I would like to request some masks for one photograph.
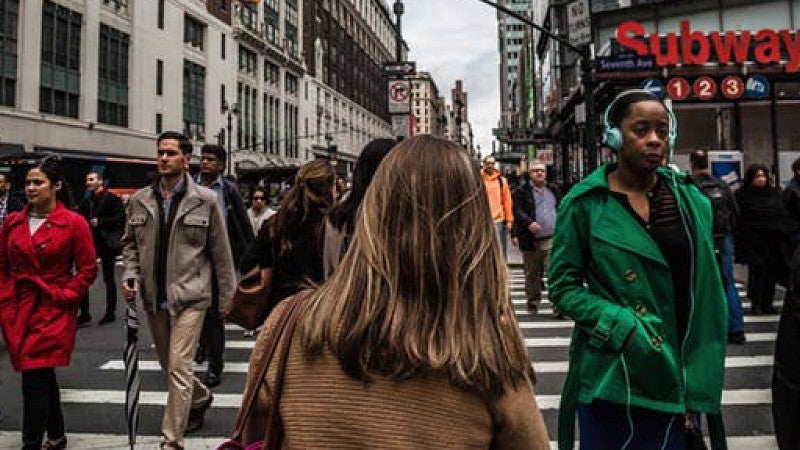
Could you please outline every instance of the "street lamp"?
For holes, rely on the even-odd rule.
[[[232,133],[232,124],[233,116],[239,114],[239,110],[238,103],[234,103],[231,108],[229,107],[227,101],[223,101],[221,108],[223,114],[227,113],[227,171],[228,175],[232,174],[232,139],[231,141]]]
[[[404,6],[401,0],[396,0],[393,6],[393,11],[396,17],[397,34],[396,37],[396,59],[398,63],[403,61],[402,53],[403,43],[401,27],[401,17],[404,13]]]

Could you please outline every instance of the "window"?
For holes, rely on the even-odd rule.
[[[278,66],[268,61],[265,61],[265,65],[264,80],[269,84],[274,87],[278,87],[280,80],[280,70]]]
[[[128,0],[103,0],[104,5],[107,5],[112,6],[116,9],[123,8],[127,8],[128,4]]]
[[[298,78],[294,75],[287,72],[285,76],[285,90],[288,95],[296,96],[298,92]]]
[[[224,60],[226,59],[226,36],[223,32],[221,35],[221,59]]]
[[[246,28],[252,31],[257,31],[258,17],[257,8],[257,4],[241,2],[239,6],[239,15],[240,23]]]
[[[226,93],[226,88],[225,84],[221,84],[220,87],[220,108],[221,112],[223,110],[223,106],[227,106]]]
[[[97,122],[126,127],[128,123],[128,58],[129,38],[127,34],[101,23],[100,28],[99,53],[98,103]]]
[[[42,34],[40,76],[40,112],[77,118],[80,93],[80,76],[81,14],[64,7],[45,0],[43,4],[42,23]]]
[[[161,134],[163,131],[163,115],[160,113],[156,113],[155,118],[155,130],[156,134]]]
[[[156,65],[156,94],[160,96],[163,95],[163,69],[164,67],[163,60],[157,58]]]
[[[279,25],[279,6],[277,0],[267,0],[264,4],[264,17],[267,28],[267,39],[273,44],[277,46],[281,45],[278,33]]]
[[[157,20],[157,24],[158,28],[163,30],[164,28],[164,22],[165,4],[165,0],[157,0],[158,2]]]
[[[205,125],[204,114],[205,72],[205,67],[193,63],[184,59],[183,76],[183,111],[184,133],[187,137],[200,140],[204,139],[204,129]]]
[[[245,47],[240,45],[239,48],[239,62],[238,60],[239,71],[253,77],[257,76],[257,57],[256,53],[250,50]]]
[[[0,0],[0,37],[2,35],[0,47],[0,105],[9,106],[15,106],[16,86],[18,31],[19,0]]]
[[[201,22],[195,19],[190,16],[186,15],[184,22],[184,43],[188,44],[193,47],[201,50],[203,49],[205,25]]]

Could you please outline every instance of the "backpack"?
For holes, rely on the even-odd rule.
[[[733,212],[730,207],[731,202],[729,197],[731,194],[726,184],[722,181],[712,177],[704,177],[695,180],[700,189],[711,201],[713,220],[713,235],[716,237],[724,236],[730,233],[732,229],[732,218]]]

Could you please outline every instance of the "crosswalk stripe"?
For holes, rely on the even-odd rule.
[[[558,329],[563,328],[570,329],[574,327],[574,322],[570,320],[560,320],[556,321],[519,321],[519,329]],[[780,315],[765,315],[763,316],[744,316],[744,323],[777,323],[780,319]]]
[[[89,450],[128,449],[128,434],[108,434],[68,433],[70,447]],[[767,450],[777,448],[775,436],[770,435],[762,436],[743,436],[727,437],[726,440],[729,448],[737,450]],[[214,450],[223,442],[229,439],[226,435],[217,437],[185,437],[186,448],[196,450]],[[19,447],[22,438],[20,432],[0,431],[0,448],[14,448]],[[138,435],[136,449],[151,449],[158,446],[162,438],[154,435]],[[550,447],[554,450],[558,448],[558,441],[550,441]]]
[[[725,364],[725,368],[742,368],[764,366],[772,366],[773,362],[773,356],[769,355],[759,355],[757,356],[748,356],[726,357]],[[541,362],[532,363],[534,368],[538,373],[566,373],[568,369],[568,361],[563,361]],[[234,374],[246,374],[250,364],[241,362],[226,362],[225,367],[225,373]],[[99,367],[100,370],[107,371],[124,371],[124,360],[110,360]],[[156,372],[161,370],[159,363],[154,360],[139,360],[139,370],[147,372]],[[206,365],[195,365],[195,371],[200,372],[205,371]]]
[[[69,404],[118,404],[123,405],[125,401],[125,390],[69,389],[61,389],[61,402]],[[722,394],[722,404],[726,406],[769,404],[771,400],[771,389],[740,389],[738,390],[724,390]],[[221,409],[239,409],[242,399],[242,394],[233,394],[215,393],[212,408]],[[164,391],[141,391],[139,401],[140,405],[159,406],[165,406],[168,392]],[[554,395],[536,395],[540,409],[545,410],[558,409],[561,397],[558,393]]]
[[[127,434],[107,434],[75,433],[67,431],[70,448],[89,450],[129,449]],[[213,450],[231,437],[185,437],[185,447],[193,450]],[[0,448],[10,449],[20,447],[21,439],[21,432],[0,431]],[[149,435],[137,435],[135,448],[140,450],[158,448],[162,436]]]

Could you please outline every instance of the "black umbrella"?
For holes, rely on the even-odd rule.
[[[138,349],[138,331],[140,324],[135,308],[133,304],[128,304],[126,311],[126,323],[127,339],[124,354],[125,370],[126,392],[125,409],[128,431],[129,443],[131,450],[133,450],[135,445],[139,418],[139,400],[141,379],[138,362],[139,358]]]

